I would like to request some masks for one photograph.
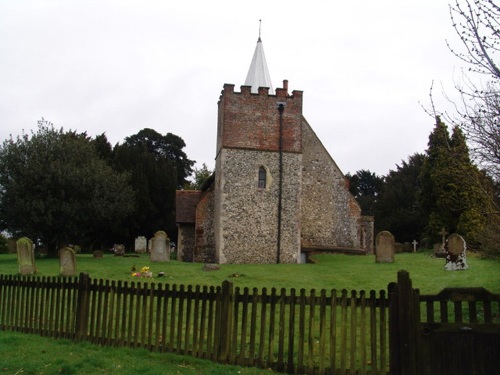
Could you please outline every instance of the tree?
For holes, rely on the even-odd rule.
[[[447,117],[448,121],[458,124],[462,129],[471,145],[472,154],[480,165],[496,180],[500,182],[500,127],[499,123],[500,109],[500,70],[495,61],[497,59],[500,48],[500,7],[492,0],[456,0],[454,5],[450,7],[450,14],[453,26],[463,45],[464,52],[454,49],[448,42],[448,46],[452,53],[469,66],[469,72],[478,73],[487,77],[488,82],[484,84],[477,84],[469,77],[464,74],[462,81],[456,84],[456,88],[460,94],[462,103],[455,103],[458,119],[451,116]]]
[[[480,233],[484,230],[487,216],[491,211],[492,188],[487,176],[483,173],[471,162],[464,135],[459,127],[455,126],[450,137],[447,126],[437,116],[435,127],[429,138],[427,153],[419,179],[421,187],[418,199],[422,212],[428,223],[426,233],[429,240],[438,241],[438,233],[443,226],[450,233],[457,232],[465,237],[472,246],[480,246]]]
[[[114,147],[113,167],[120,172],[127,172],[131,174],[131,185],[135,193],[133,198],[135,209],[129,216],[123,228],[123,235],[129,243],[138,235],[152,236],[157,230],[165,230],[171,238],[176,235],[175,226],[175,193],[177,185],[177,172],[171,160],[156,157],[145,145],[140,143],[134,144],[125,143]]]
[[[194,181],[188,183],[184,185],[185,190],[200,190],[208,179],[213,175],[214,171],[208,169],[207,164],[203,163],[201,168],[199,169],[195,167],[194,172]]]
[[[182,138],[171,133],[164,135],[161,134],[152,129],[144,128],[136,134],[126,138],[124,143],[130,146],[143,146],[158,159],[170,160],[176,168],[178,188],[182,188],[187,181],[187,179],[193,172],[192,168],[195,162],[188,159],[183,149],[186,145]]]
[[[376,232],[387,230],[391,232],[399,242],[411,242],[414,240],[420,240],[422,234],[425,228],[426,222],[421,213],[417,199],[417,195],[420,190],[419,176],[426,157],[425,155],[417,153],[409,157],[408,162],[402,161],[401,166],[396,164],[396,170],[391,170],[385,178],[377,203],[375,210],[375,226]]]
[[[0,149],[0,229],[7,230],[15,236],[28,236],[35,242],[41,242],[53,255],[59,247],[69,243],[89,244],[104,240],[107,235],[117,230],[124,219],[132,209],[132,191],[129,186],[129,175],[125,173],[117,173],[99,157],[95,148],[85,133],[66,132],[54,129],[53,125],[42,119],[38,124],[38,131],[30,136],[25,134],[15,139],[5,140]]]
[[[361,207],[362,211],[364,215],[374,215],[377,200],[384,181],[383,177],[378,176],[374,173],[367,170],[358,170],[354,176],[347,174],[346,177],[350,182],[350,191],[354,196]]]

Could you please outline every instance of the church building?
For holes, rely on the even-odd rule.
[[[348,181],[302,114],[303,92],[296,90],[289,92],[288,81],[284,80],[281,88],[273,89],[261,41],[259,37],[245,83],[237,92],[233,84],[224,84],[218,103],[216,162],[214,173],[199,191],[176,191],[176,220],[178,228],[178,260],[211,263],[300,263],[306,261],[308,254],[322,252],[338,252],[364,254],[373,252],[373,217],[361,216],[361,209],[349,191]]]

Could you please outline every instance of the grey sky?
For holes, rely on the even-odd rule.
[[[367,169],[382,175],[413,153],[425,151],[433,121],[422,109],[418,101],[428,104],[429,89],[434,79],[436,104],[441,108],[449,106],[440,93],[443,85],[449,95],[453,94],[453,80],[459,76],[459,61],[446,49],[446,38],[459,47],[459,42],[452,28],[446,1],[424,0],[416,2],[404,0],[354,1],[313,0],[306,3],[302,1],[174,1],[24,1],[0,0],[0,140],[34,129],[41,117],[67,130],[87,131],[91,137],[105,132],[112,145],[148,126],[161,133],[171,132],[185,139],[188,157],[213,168],[215,153],[217,102],[224,83],[243,85],[258,38],[259,19],[262,19],[262,39],[273,87],[281,87],[283,79],[289,79],[289,90],[304,90],[304,115],[344,173]]]

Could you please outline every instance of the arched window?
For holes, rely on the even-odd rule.
[[[258,188],[260,188],[265,189],[267,185],[266,186],[267,180],[267,173],[266,169],[262,166],[259,168],[258,179]]]

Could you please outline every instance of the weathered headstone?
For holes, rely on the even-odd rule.
[[[402,253],[403,251],[403,244],[399,243],[395,243],[394,246],[394,252],[397,253]]]
[[[445,270],[466,270],[468,267],[466,259],[466,242],[459,234],[453,234],[448,237],[446,245],[447,254],[446,257]]]
[[[219,265],[217,264],[204,264],[203,268],[201,269],[204,271],[217,271],[221,269]]]
[[[395,245],[395,241],[394,237],[390,232],[386,231],[382,231],[377,235],[376,240],[376,263],[390,263],[394,262]]]
[[[76,256],[75,252],[72,248],[68,247],[64,247],[59,251],[60,271],[61,276],[72,276],[76,275]]]
[[[34,244],[28,237],[24,237],[17,240],[16,244],[17,250],[17,256],[19,273],[22,275],[30,275],[36,273],[36,269],[34,253]]]
[[[442,239],[440,244],[434,244],[434,253],[435,257],[446,257],[447,252],[445,248],[446,244],[446,235],[449,233],[445,230],[444,226],[439,233],[441,235]]]
[[[94,258],[99,259],[103,259],[104,255],[103,256],[103,251],[101,250],[94,250],[93,255]]]
[[[434,243],[433,246],[433,252],[435,257],[439,258],[443,258],[446,256],[446,252],[442,244],[440,243]]]
[[[122,244],[114,244],[112,250],[115,256],[123,256],[125,253],[125,246]]]
[[[152,244],[150,256],[150,260],[154,262],[166,262],[170,260],[170,252],[169,247],[170,241],[167,235],[164,231],[159,231],[155,233],[155,234],[152,240]]]
[[[402,251],[405,253],[410,253],[414,251],[412,251],[412,247],[411,243],[407,242],[404,242],[402,245]]]
[[[134,248],[136,253],[145,253],[147,250],[147,241],[146,237],[142,236],[138,236],[135,240],[135,246]]]

